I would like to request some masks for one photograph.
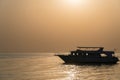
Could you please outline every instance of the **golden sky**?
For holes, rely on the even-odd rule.
[[[115,48],[119,50],[120,50],[120,0],[0,0],[0,51],[45,51],[43,52],[68,51],[74,49],[78,46],[101,46],[105,47],[109,49],[113,49]]]

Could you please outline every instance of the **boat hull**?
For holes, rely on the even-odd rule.
[[[56,55],[58,56],[66,63],[117,63],[117,61],[119,61],[117,57],[109,57],[111,58],[107,57],[84,57],[78,56],[64,55]]]

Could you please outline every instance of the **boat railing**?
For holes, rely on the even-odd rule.
[[[78,50],[83,51],[103,51],[104,47],[78,47],[77,46]]]

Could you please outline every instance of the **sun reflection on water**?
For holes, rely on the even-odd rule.
[[[64,65],[64,68],[63,69],[66,74],[67,74],[66,78],[62,79],[65,80],[109,80],[107,79],[112,80],[112,77],[110,75],[114,74],[112,73],[113,71],[112,72],[113,69],[111,68],[115,66],[113,65]]]

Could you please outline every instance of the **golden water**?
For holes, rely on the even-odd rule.
[[[120,63],[118,62],[117,64],[113,65],[103,65],[105,64],[99,65],[78,65],[70,64],[72,65],[62,64],[63,62],[59,57],[55,56],[45,56],[41,55],[33,56],[22,56],[18,55],[20,56],[0,56],[0,80],[120,80]]]

